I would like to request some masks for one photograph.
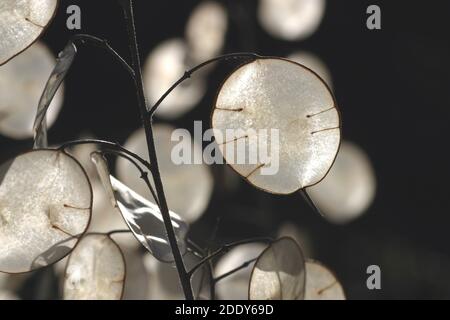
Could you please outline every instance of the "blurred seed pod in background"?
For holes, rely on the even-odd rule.
[[[24,139],[33,137],[33,126],[39,101],[43,90],[55,64],[55,57],[47,47],[41,42],[36,42],[35,44],[0,68],[0,134],[16,139]],[[50,128],[56,120],[63,102],[63,87],[61,87],[56,94],[51,104],[47,114],[47,124]]]

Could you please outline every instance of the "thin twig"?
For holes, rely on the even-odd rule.
[[[219,276],[213,279],[213,283],[215,284],[221,280],[241,270],[242,269],[246,268],[251,264],[257,260],[259,258],[254,258],[245,262],[241,265]]]
[[[132,232],[130,229],[125,229],[121,230],[113,230],[108,232],[107,235],[110,236],[117,234],[129,233],[133,233]]]
[[[304,199],[313,210],[321,216],[324,216],[320,209],[317,207],[315,203],[309,195],[306,189],[302,189],[301,188],[300,193]]]
[[[226,54],[213,58],[202,63],[190,69],[185,71],[183,75],[167,90],[153,106],[148,113],[150,120],[152,117],[156,110],[166,97],[177,87],[183,82],[191,77],[193,73],[206,66],[212,63],[231,59],[244,58],[246,57],[256,59],[261,57],[259,54],[253,53],[244,52],[242,53],[234,53]]]
[[[130,233],[133,232],[129,229],[116,229],[118,230],[113,230],[106,232],[89,232],[83,235],[83,237],[85,237],[91,235],[104,235],[109,237],[116,234]]]
[[[218,256],[228,252],[228,251],[237,246],[256,242],[270,242],[274,240],[271,238],[266,237],[262,237],[260,238],[254,238],[241,240],[227,244],[226,244],[220,248],[210,254],[195,265],[188,273],[191,277],[203,264]]]
[[[97,144],[101,146],[107,147],[124,153],[132,157],[138,161],[142,164],[148,169],[151,170],[151,167],[149,162],[142,158],[138,155],[128,150],[120,145],[120,144],[108,141],[96,139],[82,139],[78,140],[75,140],[66,142],[62,144],[57,148],[60,150],[65,150],[65,149],[76,145],[87,144]]]
[[[106,39],[101,39],[97,37],[91,35],[85,34],[75,34],[71,39],[75,45],[80,44],[84,44],[82,45],[88,44],[92,45],[96,47],[104,49],[116,59],[125,69],[135,80],[135,73],[133,69],[120,55],[120,54],[111,47]]]

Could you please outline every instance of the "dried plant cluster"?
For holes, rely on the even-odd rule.
[[[229,164],[241,177],[262,191],[277,194],[301,193],[316,211],[320,210],[327,219],[341,223],[357,217],[370,203],[374,193],[374,180],[369,161],[358,147],[345,142],[341,150],[341,118],[331,87],[331,78],[327,69],[307,53],[298,53],[290,60],[277,57],[264,57],[250,53],[219,55],[224,44],[227,27],[227,12],[221,5],[211,1],[198,5],[187,24],[185,39],[173,39],[160,44],[149,56],[142,75],[137,46],[132,1],[122,1],[129,34],[132,63],[125,61],[104,40],[88,35],[77,35],[71,39],[54,64],[52,55],[38,39],[51,22],[58,5],[58,0],[23,1],[2,0],[0,4],[0,87],[0,133],[16,139],[34,136],[34,149],[13,158],[0,166],[0,273],[25,273],[53,265],[58,273],[64,273],[63,294],[64,299],[120,299],[129,292],[145,293],[147,298],[192,299],[234,298],[253,299],[345,299],[343,287],[328,268],[306,257],[303,243],[293,236],[276,239],[247,239],[228,244],[216,250],[200,248],[188,237],[189,225],[200,218],[210,202],[214,181],[208,165],[174,165],[170,159],[172,126],[151,124],[154,113],[170,120],[180,116],[196,105],[206,89],[205,82],[212,63],[231,59],[244,62],[224,80],[212,109],[211,128],[223,132],[229,129],[254,130],[276,128],[280,130],[280,143],[265,145],[279,154],[279,169],[276,174],[264,175],[260,173],[268,163],[248,165]],[[135,82],[143,128],[133,133],[123,147],[115,143],[93,139],[71,141],[54,148],[47,147],[47,127],[54,123],[63,101],[63,81],[77,55],[77,48],[85,45],[101,46],[126,69]],[[258,15],[267,31],[286,40],[303,39],[315,31],[323,14],[325,1],[289,1],[299,7],[279,7],[282,1],[262,1]],[[0,274],[0,298],[13,298],[13,279]],[[233,141],[244,140],[245,150],[253,147],[253,136],[235,136]],[[229,142],[217,137],[216,141],[226,161]],[[117,178],[111,174],[108,163],[109,156],[117,157]],[[201,154],[202,148],[192,140],[193,150]],[[183,82],[195,72],[198,76],[188,82]],[[140,250],[146,250],[146,259],[142,259]],[[145,105],[145,93],[152,105]]]

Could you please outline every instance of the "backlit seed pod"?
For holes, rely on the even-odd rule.
[[[168,205],[170,210],[175,212],[188,222],[191,223],[195,221],[203,214],[207,207],[213,190],[214,181],[209,167],[205,163],[197,164],[192,163],[175,164],[172,158],[173,148],[181,142],[171,140],[172,133],[176,129],[170,126],[158,124],[154,126],[154,130],[156,149],[158,153],[158,161]],[[117,173],[120,180],[138,193],[145,196],[154,201],[153,197],[149,193],[148,188],[137,172],[133,165],[123,159],[118,159],[117,164]],[[129,137],[124,146],[129,150],[148,160],[147,145],[144,130],[139,129]],[[190,159],[203,159],[202,147],[188,136],[183,136],[182,141],[191,152]],[[196,188],[192,187],[194,182]]]
[[[259,0],[258,17],[261,24],[265,30],[275,37],[291,41],[304,39],[310,36],[316,31],[320,24],[325,11],[325,0]]]
[[[26,1],[10,0],[2,0],[0,3],[0,39],[3,39],[0,43],[0,66],[27,48],[38,39],[47,27],[55,15],[58,4],[58,0],[30,0]]]
[[[345,294],[341,284],[336,277],[328,268],[324,266],[320,263],[316,261],[311,260],[307,260],[305,265],[306,267],[306,279],[305,300],[345,300]]]
[[[228,276],[217,282],[216,287],[217,298],[223,300],[227,300],[231,299],[236,300],[247,300],[249,291],[249,283],[254,262],[244,268]],[[234,248],[224,256],[220,258],[215,268],[214,273],[216,278],[221,276],[241,266],[248,261],[255,259],[262,253],[267,246],[261,243],[252,243],[238,246]]]
[[[223,84],[217,97],[212,116],[212,126],[215,131],[215,138],[225,159],[230,166],[249,182],[260,189],[277,194],[288,194],[317,183],[326,175],[334,160],[340,144],[340,118],[333,95],[323,80],[309,69],[294,62],[278,58],[263,58],[243,65],[231,74]]]
[[[53,55],[44,44],[37,42],[27,50],[6,64],[0,67],[0,134],[16,139],[24,139],[33,137],[33,126],[39,101],[43,90],[55,64],[55,59]],[[63,100],[63,88],[59,88],[51,104],[47,114],[47,124],[49,128],[55,121],[61,108]]]
[[[19,298],[13,292],[0,290],[0,301],[5,300],[19,300]]]
[[[321,211],[325,218],[334,223],[346,223],[358,217],[365,212],[372,202],[375,196],[376,186],[376,180],[374,170],[368,157],[362,149],[352,143],[343,141],[335,162],[327,176],[318,184],[308,189],[309,194]]]
[[[148,57],[145,64],[143,73],[145,88],[150,104],[154,105],[160,98],[184,73],[189,68],[186,64],[187,56],[187,47],[184,41],[180,39],[170,39],[162,43],[153,50]],[[159,106],[156,112],[157,116],[168,119],[173,119],[181,116],[192,109],[200,102],[206,91],[206,86],[205,79],[199,74],[185,81],[174,90],[164,100]]]
[[[143,253],[140,249],[142,248],[134,249],[128,248],[123,251],[125,259],[127,272],[126,276],[123,299],[126,300],[142,300],[148,298],[150,277],[146,269],[144,262],[144,255],[147,253]],[[113,238],[117,238],[119,234],[115,234]],[[137,243],[135,239],[133,240]]]
[[[303,299],[305,291],[305,260],[302,251],[296,242],[291,238],[282,238],[269,245],[258,258],[254,265],[250,281],[249,290],[249,300],[299,300]]]
[[[310,52],[302,51],[298,51],[293,53],[287,57],[288,59],[301,64],[312,70],[320,76],[327,84],[332,89],[332,79],[331,74],[328,68],[324,62],[317,56]]]
[[[16,292],[21,289],[21,288],[26,282],[32,274],[33,273],[14,274],[0,273],[0,291],[7,292]]]
[[[299,227],[298,225],[292,222],[284,222],[278,229],[276,238],[289,237],[295,240],[301,247],[303,253],[305,257],[313,256],[313,249],[314,247],[311,240],[311,236],[309,232],[303,228]]]
[[[119,209],[111,204],[111,202],[103,186],[100,182],[97,181],[92,184],[94,197],[92,216],[92,220],[88,232],[100,232],[105,233],[114,230],[126,230],[128,227],[123,218]],[[114,240],[119,246],[125,250],[135,250],[141,247],[140,243],[136,239],[131,232],[129,233],[114,234]]]
[[[90,221],[92,204],[92,190],[85,171],[75,159],[62,151],[41,149],[23,154],[3,164],[0,168],[0,244],[0,272],[15,273],[22,273],[38,269],[52,264],[63,258],[74,248],[79,238],[86,230]]]
[[[197,6],[192,13],[186,25],[186,38],[188,46],[188,53],[192,60],[197,64],[217,56],[220,52],[224,44],[227,27],[227,13],[222,5],[214,1],[204,1]]]
[[[144,263],[149,277],[148,284],[148,295],[146,298],[150,300],[184,300],[185,297],[179,281],[179,277],[176,268],[174,264],[163,263],[159,261],[152,256],[148,254],[144,256]],[[203,297],[208,296],[210,285],[210,277],[206,267],[197,270],[192,277],[191,283],[195,298],[200,299]],[[187,269],[194,267],[201,259],[188,252],[183,257],[183,259]]]
[[[64,284],[64,299],[69,300],[117,300],[121,299],[123,292],[125,280],[125,261],[121,251],[117,244],[108,235],[86,235],[80,242],[70,255],[67,266]]]

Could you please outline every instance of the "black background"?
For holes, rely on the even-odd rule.
[[[448,1],[363,1],[359,0],[327,1],[326,13],[319,29],[312,37],[300,42],[287,42],[273,38],[260,27],[256,17],[256,0],[223,1],[228,9],[230,24],[224,53],[240,51],[254,51],[261,54],[285,56],[296,50],[308,50],[318,55],[331,70],[335,94],[343,115],[343,138],[356,142],[368,153],[375,168],[378,183],[376,199],[366,214],[356,221],[344,226],[332,225],[312,212],[299,195],[277,196],[264,193],[242,182],[236,193],[224,194],[220,186],[216,186],[211,204],[203,218],[192,229],[192,237],[204,246],[218,215],[222,217],[217,243],[258,235],[272,235],[283,221],[293,221],[308,233],[315,257],[334,269],[343,284],[349,299],[450,298],[449,199],[449,170],[448,143],[450,64],[450,40],[448,36],[450,6]],[[122,142],[140,125],[134,88],[125,71],[100,49],[82,48],[66,81],[65,105],[56,123],[49,132],[50,144],[76,138],[82,133],[89,132],[100,138]],[[56,54],[62,49],[73,32],[66,29],[66,7],[77,3],[82,9],[82,32],[108,39],[113,47],[128,59],[127,40],[121,9],[113,0],[79,1],[62,1],[56,18],[43,39]],[[172,37],[182,37],[187,18],[198,1],[177,0],[151,1],[137,0],[135,5],[139,44],[143,59],[159,42]],[[219,64],[210,77],[208,93],[198,107],[172,124],[192,130],[194,119],[208,123],[213,98],[221,81],[232,70],[233,64]],[[0,157],[2,161],[33,146],[31,140],[18,142],[0,136]],[[371,31],[366,28],[366,9],[369,4],[378,4],[382,11],[382,30]],[[380,265],[382,273],[382,290],[369,291],[366,286],[366,267],[372,264]],[[221,169],[213,167],[217,174]]]

